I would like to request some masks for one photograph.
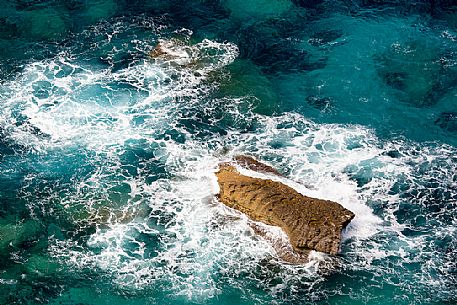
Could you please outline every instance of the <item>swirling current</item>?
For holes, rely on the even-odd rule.
[[[456,304],[457,287],[457,4],[453,1],[280,0],[160,1],[89,0],[59,1],[0,0],[0,304],[398,304]],[[248,218],[222,205],[215,197],[219,189],[214,174],[219,163],[241,154],[251,155],[275,167],[285,176],[280,178],[251,172],[289,184],[305,195],[337,201],[357,215],[343,233],[341,253],[335,257],[312,251],[310,263],[295,266],[281,261],[269,242],[253,232]],[[158,45],[167,49],[170,56],[155,56]],[[284,238],[282,231],[268,226],[269,233]]]

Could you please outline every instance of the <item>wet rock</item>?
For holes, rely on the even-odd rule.
[[[338,254],[340,245],[341,232],[354,217],[353,213],[335,202],[308,197],[301,194],[292,188],[279,182],[251,177],[240,174],[232,164],[223,163],[216,174],[220,188],[219,200],[226,205],[244,213],[254,220],[282,228],[288,237],[295,253],[306,254],[310,249],[331,254]]]
[[[383,155],[385,155],[395,159],[395,158],[399,158],[403,156],[399,151],[395,150],[389,150],[391,151],[383,152]]]
[[[265,164],[258,161],[252,157],[244,155],[240,155],[233,157],[236,162],[236,163],[243,167],[254,171],[273,174],[280,176],[282,176],[277,170],[270,166]]]
[[[238,53],[238,49],[233,45],[228,43],[224,44],[214,43],[206,39],[197,43],[193,43],[191,36],[190,38],[191,33],[185,32],[182,37],[167,39],[160,39],[154,48],[149,53],[149,58],[158,64],[164,64],[167,66],[172,66],[179,69],[183,69],[187,68],[192,70],[193,76],[201,80],[211,72],[219,67],[223,67],[234,59]]]
[[[287,237],[287,235],[282,232],[272,232],[272,228],[260,223],[251,223],[251,228],[253,229],[254,233],[261,237],[270,243],[277,254],[281,260],[291,264],[303,264],[309,262],[309,255],[310,251],[304,251],[299,253],[294,250]]]
[[[192,64],[192,58],[195,57],[196,49],[192,47],[188,41],[179,39],[172,38],[168,40],[160,39],[156,46],[154,48],[149,54],[149,58],[156,60],[167,61],[167,62],[171,61],[175,62],[179,65],[183,65],[183,66]]]

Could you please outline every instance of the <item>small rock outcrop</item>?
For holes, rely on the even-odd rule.
[[[218,197],[221,202],[228,206],[244,213],[254,220],[270,225],[279,226],[287,235],[295,254],[307,254],[310,249],[335,255],[339,252],[342,231],[354,217],[353,213],[336,202],[307,197],[299,193],[294,189],[282,183],[266,179],[254,178],[240,174],[232,164],[223,163],[216,174],[220,190]],[[257,161],[250,157],[238,156],[235,161],[240,165],[254,170],[259,169],[270,173],[272,168]]]

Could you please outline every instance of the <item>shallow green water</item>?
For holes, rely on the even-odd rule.
[[[0,1],[0,304],[452,304],[456,302],[457,220],[457,13],[452,1],[291,1],[287,0],[151,1]],[[334,258],[315,252],[309,265],[287,265],[280,261],[269,243],[254,234],[247,219],[215,201],[217,190],[214,175],[218,163],[238,154],[250,154],[274,166],[287,177],[281,180],[307,195],[338,201],[357,215],[345,231],[341,254]],[[174,57],[154,59],[148,56],[158,43],[171,49]],[[283,236],[271,228],[272,235]]]

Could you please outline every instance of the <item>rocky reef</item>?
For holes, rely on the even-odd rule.
[[[417,40],[402,44],[394,44],[383,54],[376,56],[378,63],[378,73],[386,84],[392,89],[395,96],[401,101],[417,107],[430,107],[435,105],[447,92],[456,79],[455,73],[448,64],[452,59],[452,55],[442,51],[439,47],[429,42],[425,42]]]
[[[335,202],[308,197],[301,194],[294,189],[282,183],[268,179],[256,178],[240,174],[232,163],[223,163],[216,174],[220,188],[219,199],[222,203],[247,215],[255,221],[279,227],[285,232],[296,255],[307,255],[310,249],[334,255],[339,252],[342,231],[354,217],[353,213]],[[234,161],[240,165],[252,170],[276,174],[276,170],[250,157],[244,156],[237,156]],[[292,262],[297,262],[296,257]]]

